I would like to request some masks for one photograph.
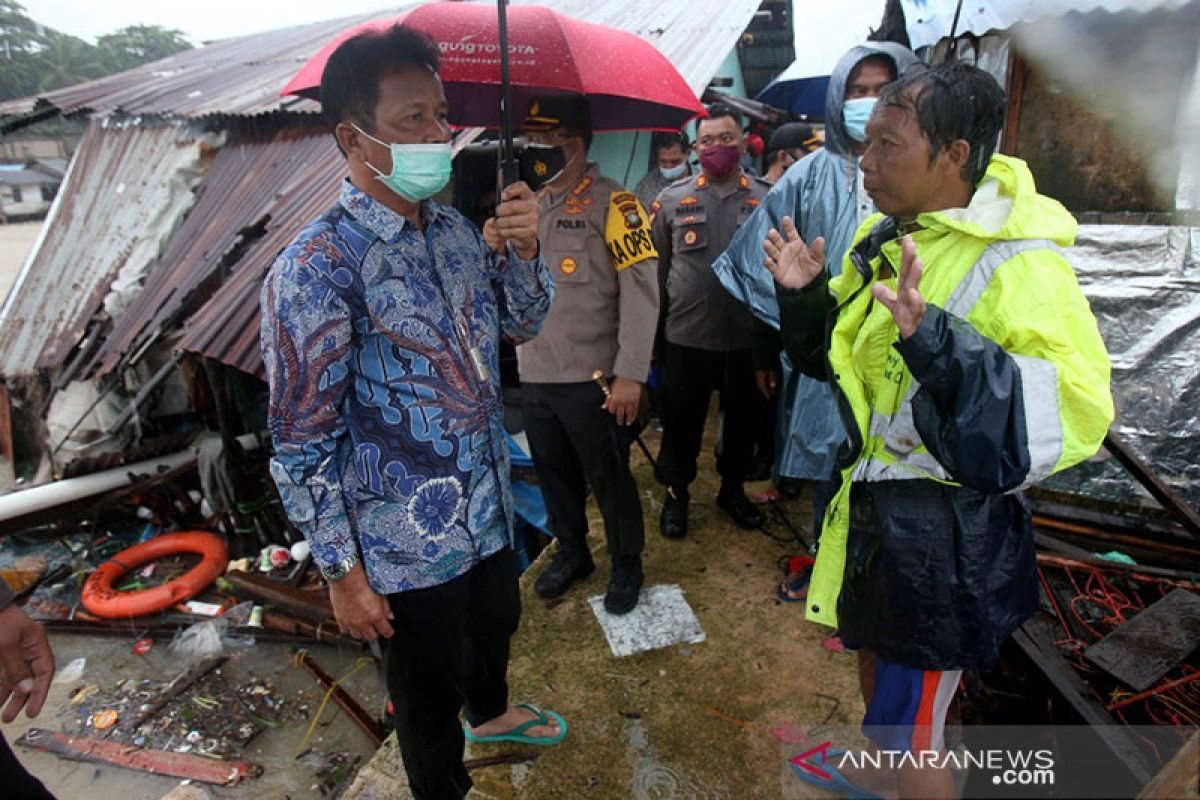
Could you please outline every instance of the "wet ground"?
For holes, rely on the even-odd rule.
[[[351,764],[356,757],[366,762],[376,750],[369,738],[330,701],[308,743],[300,745],[325,693],[304,669],[294,666],[289,644],[260,643],[250,648],[228,650],[232,657],[220,671],[232,685],[270,682],[275,696],[283,699],[286,721],[255,736],[246,746],[240,759],[263,766],[263,775],[234,787],[207,787],[214,798],[252,797],[273,800],[320,797],[318,773],[334,754],[344,754]],[[144,656],[131,652],[136,636],[127,639],[52,635],[52,643],[60,670],[79,657],[88,661],[79,680],[53,686],[45,708],[34,721],[21,717],[12,724],[0,725],[11,744],[31,726],[76,734],[79,729],[78,715],[88,710],[68,703],[71,695],[81,687],[95,685],[107,690],[127,680],[168,681],[203,658],[183,657],[171,651],[168,642],[159,642]],[[158,776],[113,766],[64,760],[55,755],[15,746],[20,760],[62,800],[157,800],[180,784],[180,779]],[[349,692],[372,712],[381,710],[385,691],[381,675],[372,663],[360,668],[343,683]],[[353,669],[365,653],[319,646],[309,652],[329,674],[337,678]],[[290,709],[307,708],[307,717],[291,714]],[[194,727],[204,727],[207,721],[197,719]],[[301,748],[309,752],[297,760]],[[210,713],[223,714],[220,707]]]

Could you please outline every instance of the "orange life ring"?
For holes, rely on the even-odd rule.
[[[228,549],[224,540],[211,532],[190,531],[162,535],[122,551],[101,565],[89,576],[82,589],[81,599],[85,609],[98,616],[108,618],[134,617],[155,613],[192,598],[212,584],[224,571],[228,562]],[[197,553],[203,557],[201,563],[183,575],[158,586],[134,591],[117,591],[113,585],[126,573],[151,561],[180,553]]]

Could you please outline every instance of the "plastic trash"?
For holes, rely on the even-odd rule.
[[[77,682],[81,679],[83,671],[86,665],[86,658],[81,657],[74,660],[58,671],[52,683],[57,684],[69,684]]]

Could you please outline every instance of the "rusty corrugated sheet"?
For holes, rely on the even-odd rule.
[[[161,334],[178,328],[240,270],[253,269],[258,239],[266,237],[266,248],[279,249],[303,223],[333,201],[344,162],[330,135],[302,136],[288,132],[268,142],[228,144],[218,154],[196,192],[198,200],[136,298],[101,346],[88,370],[111,371]]]
[[[42,95],[0,102],[0,116],[30,113],[40,97],[64,113],[87,109],[96,113],[167,114],[194,117],[213,115],[251,115],[282,111],[316,112],[318,105],[309,101],[278,96],[279,91],[310,56],[342,30],[363,22],[392,16],[411,4],[399,4],[391,10],[292,27],[220,41],[121,73]],[[699,95],[737,42],[761,0],[628,0],[600,3],[593,0],[535,0],[540,4],[581,20],[607,25],[636,34],[654,44],[678,69],[695,92]]]
[[[0,377],[30,376],[39,368],[60,367],[80,340],[90,319],[98,312],[117,275],[130,276],[152,264],[193,199],[191,188],[201,176],[202,138],[189,123],[107,120],[90,122],[41,235],[0,310]]]
[[[199,353],[251,374],[264,377],[259,346],[259,322],[258,299],[261,282],[274,259],[295,237],[301,229],[335,202],[340,192],[345,163],[330,136],[320,136],[289,143],[284,157],[295,162],[295,168],[268,204],[248,215],[257,219],[266,214],[271,218],[267,233],[248,248],[230,277],[189,321],[179,346],[185,350]]]
[[[1143,12],[1164,9],[1170,10],[1186,5],[1195,0],[992,0],[984,2],[962,4],[957,0],[901,0],[910,41],[914,49],[931,45],[950,34],[957,8],[961,5],[957,30],[958,35],[971,34],[982,36],[990,31],[1006,30],[1021,22],[1031,23],[1048,18],[1060,17],[1072,12],[1087,13],[1098,11],[1117,13],[1126,11]]]
[[[67,114],[86,109],[100,115],[120,110],[132,114],[168,114],[193,117],[212,115],[254,115],[286,109],[313,111],[319,107],[315,103],[280,97],[278,92],[303,63],[338,32],[361,22],[388,15],[392,11],[337,19],[218,41],[159,61],[82,84],[55,90],[44,94],[0,103],[0,116],[30,113],[40,98]]]

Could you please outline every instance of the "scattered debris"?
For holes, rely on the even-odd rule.
[[[331,697],[347,714],[372,740],[376,747],[381,746],[386,734],[379,722],[363,709],[361,705],[340,685],[343,679],[336,681],[320,667],[306,650],[298,650],[295,657],[295,663],[308,671],[322,687],[326,689],[327,697]]]

